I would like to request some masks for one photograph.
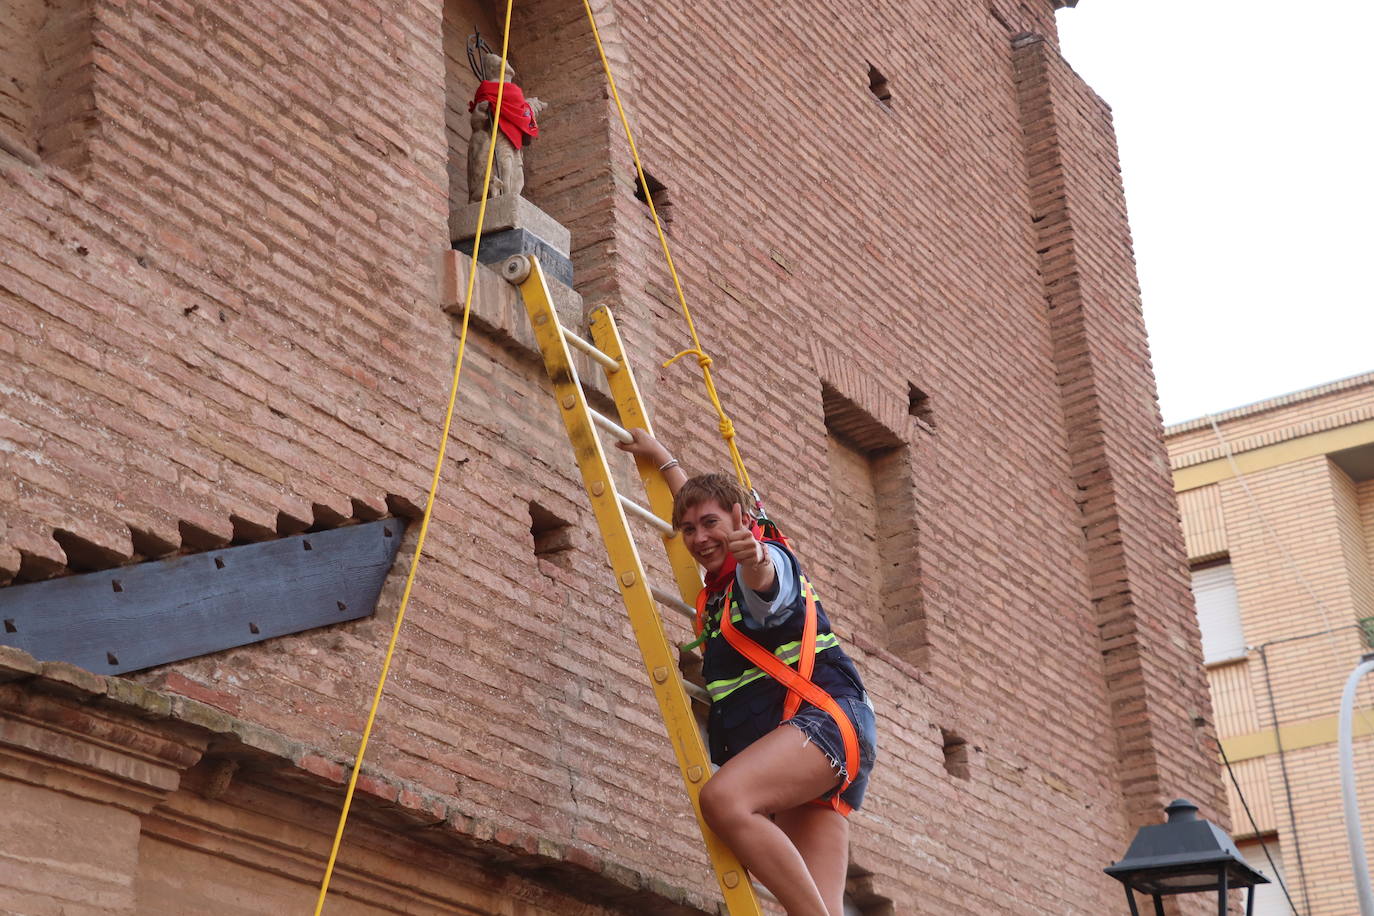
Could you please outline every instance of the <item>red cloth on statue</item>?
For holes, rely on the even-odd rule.
[[[539,136],[534,114],[518,85],[507,82],[501,96],[501,110],[497,125],[516,150],[522,149],[523,144]],[[481,102],[489,102],[489,108],[495,108],[501,85],[495,81],[483,81],[479,85],[473,100],[468,107],[470,112]]]

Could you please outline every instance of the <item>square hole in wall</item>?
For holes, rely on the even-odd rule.
[[[572,524],[536,502],[529,502],[529,509],[531,524],[530,530],[533,542],[533,551],[536,557],[550,562],[562,569],[570,569],[574,544]]]
[[[658,215],[660,222],[666,227],[673,221],[673,205],[669,189],[645,169],[643,175],[645,180],[640,182],[638,172],[634,177],[636,189],[635,198],[645,204],[646,210],[651,199],[654,210]]]
[[[878,879],[870,872],[857,866],[851,861],[846,882],[843,916],[895,916],[895,911],[891,899],[878,893],[874,886]]]
[[[890,107],[892,95],[888,80],[877,68],[870,64],[868,69],[869,87],[875,98],[885,106]]]
[[[908,412],[921,426],[929,431],[934,431],[936,424],[934,413],[930,397],[926,392],[912,383],[908,383]]]
[[[969,749],[967,741],[955,733],[946,729],[940,728],[943,748],[944,766],[949,774],[959,779],[966,780],[970,778]]]

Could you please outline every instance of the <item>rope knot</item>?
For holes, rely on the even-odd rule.
[[[713,361],[711,357],[698,351],[699,354],[698,359],[699,364],[703,370],[709,369],[713,365]]]
[[[727,418],[723,418],[720,422],[719,427],[721,436],[727,440],[733,439],[736,435],[732,421]]]
[[[664,368],[670,367],[682,357],[693,354],[697,355],[699,359],[705,359],[709,360],[701,350],[697,348],[691,348],[680,352],[662,364]]]

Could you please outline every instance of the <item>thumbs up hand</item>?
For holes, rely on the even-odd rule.
[[[744,584],[758,593],[768,593],[773,589],[776,578],[774,566],[765,546],[755,536],[739,504],[732,506],[730,526],[726,541],[728,548],[739,564],[740,576]]]
[[[755,537],[750,526],[746,523],[740,503],[734,503],[731,512],[731,527],[727,537],[727,547],[739,563],[751,568],[760,565],[766,558],[766,552],[763,546]]]

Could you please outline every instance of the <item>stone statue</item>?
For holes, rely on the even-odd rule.
[[[470,202],[480,201],[487,154],[493,129],[498,127],[489,196],[520,195],[524,187],[523,146],[538,135],[537,116],[545,110],[547,104],[536,98],[526,98],[515,80],[515,72],[508,62],[499,82],[504,82],[500,118],[493,118],[492,113],[496,103],[498,83],[494,76],[501,71],[501,57],[493,53],[481,54],[482,81],[470,106],[471,135],[469,140],[467,176]]]

